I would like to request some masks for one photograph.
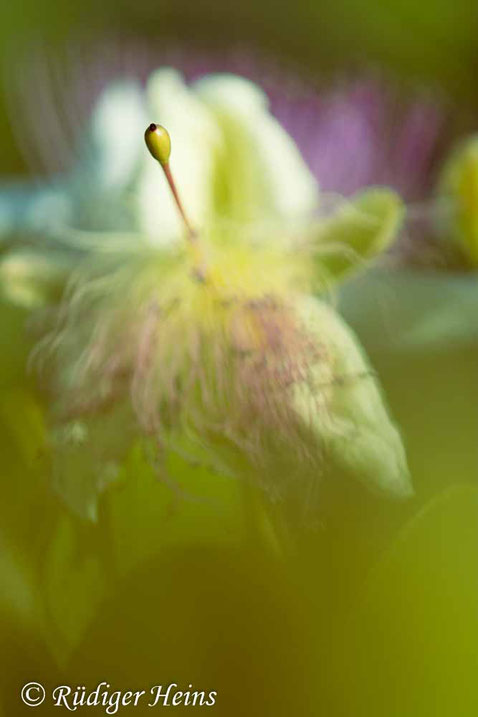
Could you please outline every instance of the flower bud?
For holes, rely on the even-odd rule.
[[[460,244],[471,266],[478,266],[478,135],[467,139],[455,152],[446,164],[442,174],[441,187],[441,193],[444,198],[452,200],[452,225],[451,229],[452,235]]]

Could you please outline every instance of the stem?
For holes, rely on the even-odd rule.
[[[187,231],[187,239],[193,244],[197,243],[198,238],[196,232],[193,228],[187,216],[180,198],[170,167],[169,162],[167,162],[161,165],[169,185],[179,211]]]
[[[187,232],[187,239],[194,250],[194,274],[197,279],[201,281],[206,281],[206,264],[201,250],[197,231],[192,226],[188,218],[178,192],[170,167],[169,162],[160,163],[163,170]]]

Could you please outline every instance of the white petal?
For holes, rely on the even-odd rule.
[[[147,115],[140,87],[134,82],[114,82],[102,94],[94,110],[91,121],[91,135],[93,146],[92,168],[94,179],[109,190],[116,186],[123,186],[131,181],[143,149],[143,135],[147,122]]]
[[[222,212],[239,219],[254,220],[266,217],[297,218],[314,211],[318,200],[318,185],[293,141],[279,123],[269,112],[267,96],[255,84],[241,77],[226,74],[207,76],[194,85],[198,95],[214,114],[223,132],[226,150],[223,158],[224,166],[219,180],[224,182]]]

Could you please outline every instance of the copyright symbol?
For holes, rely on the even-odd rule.
[[[39,683],[34,682],[30,682],[23,687],[21,691],[21,699],[27,706],[34,707],[41,705],[44,701],[46,695],[44,687]]]

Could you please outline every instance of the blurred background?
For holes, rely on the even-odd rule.
[[[24,335],[25,317],[19,309],[2,306],[2,544],[5,549],[0,565],[5,582],[1,611],[0,715],[28,714],[17,695],[24,681],[94,686],[105,679],[117,689],[142,689],[150,684],[189,683],[218,692],[217,715],[361,717],[473,717],[478,711],[478,522],[478,337],[478,276],[402,270],[392,276],[368,274],[343,288],[341,309],[361,339],[382,382],[391,410],[403,433],[417,496],[405,504],[390,503],[338,478],[325,490],[319,526],[307,533],[293,561],[276,562],[248,534],[230,484],[219,485],[204,471],[193,476],[179,458],[173,469],[184,483],[201,481],[205,494],[221,494],[221,512],[206,504],[188,504],[172,522],[167,520],[170,501],[165,487],[158,487],[138,456],[130,455],[121,489],[107,498],[95,526],[77,519],[44,487],[44,470],[35,458],[42,449],[42,419],[33,380],[24,376],[29,344]],[[391,0],[385,4],[369,0],[244,0],[234,4],[213,0],[105,0],[99,3],[88,0],[26,0],[4,3],[0,11],[0,45],[4,54],[2,69],[7,78],[16,57],[35,44],[75,43],[78,36],[95,46],[105,37],[211,52],[247,49],[326,86],[370,72],[406,88],[420,88],[442,98],[452,116],[471,130],[478,128],[478,5],[467,0]],[[0,141],[1,175],[23,177],[30,170],[17,141],[23,118],[9,114],[5,92],[0,98]],[[397,298],[389,341],[376,300],[385,283]],[[410,326],[427,327],[430,315],[439,325],[440,341],[420,331],[413,342],[401,341]],[[48,616],[40,615],[37,603],[46,601]]]
[[[219,49],[246,46],[297,65],[308,73],[321,78],[371,68],[394,73],[407,81],[443,89],[457,102],[475,106],[477,101],[475,76],[477,65],[476,35],[478,8],[465,0],[416,3],[411,0],[364,4],[354,0],[344,0],[331,4],[323,2],[255,2],[248,0],[233,6],[213,0],[194,2],[183,0],[144,1],[137,3],[126,1],[97,3],[92,0],[79,3],[68,0],[60,2],[46,1],[40,6],[35,2],[26,0],[20,3],[5,3],[2,8],[1,40],[10,50],[21,49],[22,43],[47,38],[49,42],[73,40],[79,33],[93,40],[105,34],[123,37],[137,36],[151,38],[154,42]],[[14,145],[4,109],[1,114],[2,142],[2,163],[6,172],[22,171],[20,156]]]

